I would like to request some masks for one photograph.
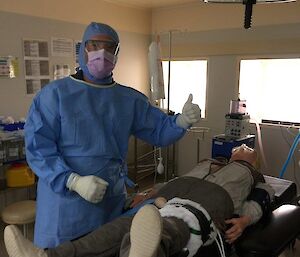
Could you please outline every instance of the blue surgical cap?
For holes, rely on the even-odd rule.
[[[86,66],[85,53],[85,47],[86,41],[97,35],[105,35],[109,36],[117,43],[119,43],[119,37],[117,33],[113,28],[106,24],[94,22],[91,22],[87,27],[83,35],[82,41],[80,46],[79,55],[79,63],[80,67],[86,76],[92,80],[96,82],[106,82],[104,81],[100,81],[96,79],[90,74],[89,74],[88,70]]]
[[[116,43],[119,43],[119,38],[117,33],[113,28],[106,24],[101,23],[91,22],[87,27],[84,33],[82,41],[84,43],[88,40],[92,38],[93,36],[102,35],[107,35],[111,37]]]

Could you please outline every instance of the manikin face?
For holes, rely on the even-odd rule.
[[[255,166],[257,159],[257,152],[253,149],[244,144],[240,146],[232,149],[232,155],[230,159],[230,161],[241,160],[246,161],[254,166]]]

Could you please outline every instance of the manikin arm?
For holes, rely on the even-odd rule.
[[[250,194],[247,200],[243,203],[242,210],[240,217],[227,220],[226,219],[226,223],[231,226],[226,232],[225,238],[228,243],[232,243],[240,236],[247,226],[254,224],[260,220],[270,209],[270,204],[274,197],[275,192],[268,184],[259,182]],[[242,160],[247,162],[254,166],[256,165],[257,157],[257,152],[253,149],[250,148],[245,145],[243,145],[233,149],[231,159],[229,160],[233,161]]]
[[[258,183],[255,188],[249,196],[247,201],[244,202],[241,215],[239,218],[235,218],[224,221],[232,227],[227,230],[225,235],[227,243],[232,243],[240,236],[247,226],[254,224],[257,222],[265,215],[270,211],[270,203],[273,201],[275,193],[271,186],[265,183]]]

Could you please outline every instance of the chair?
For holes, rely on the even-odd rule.
[[[23,233],[26,238],[28,234],[28,224],[33,223],[35,220],[36,208],[36,202],[33,200],[23,200],[25,201],[21,201],[13,203],[5,207],[1,214],[2,220],[7,224],[22,225],[23,227]]]

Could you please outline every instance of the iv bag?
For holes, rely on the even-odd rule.
[[[148,57],[149,63],[150,85],[151,85],[151,96],[152,100],[166,99],[165,98],[164,86],[163,73],[161,55],[159,45],[157,42],[154,41],[150,44],[149,49]]]

